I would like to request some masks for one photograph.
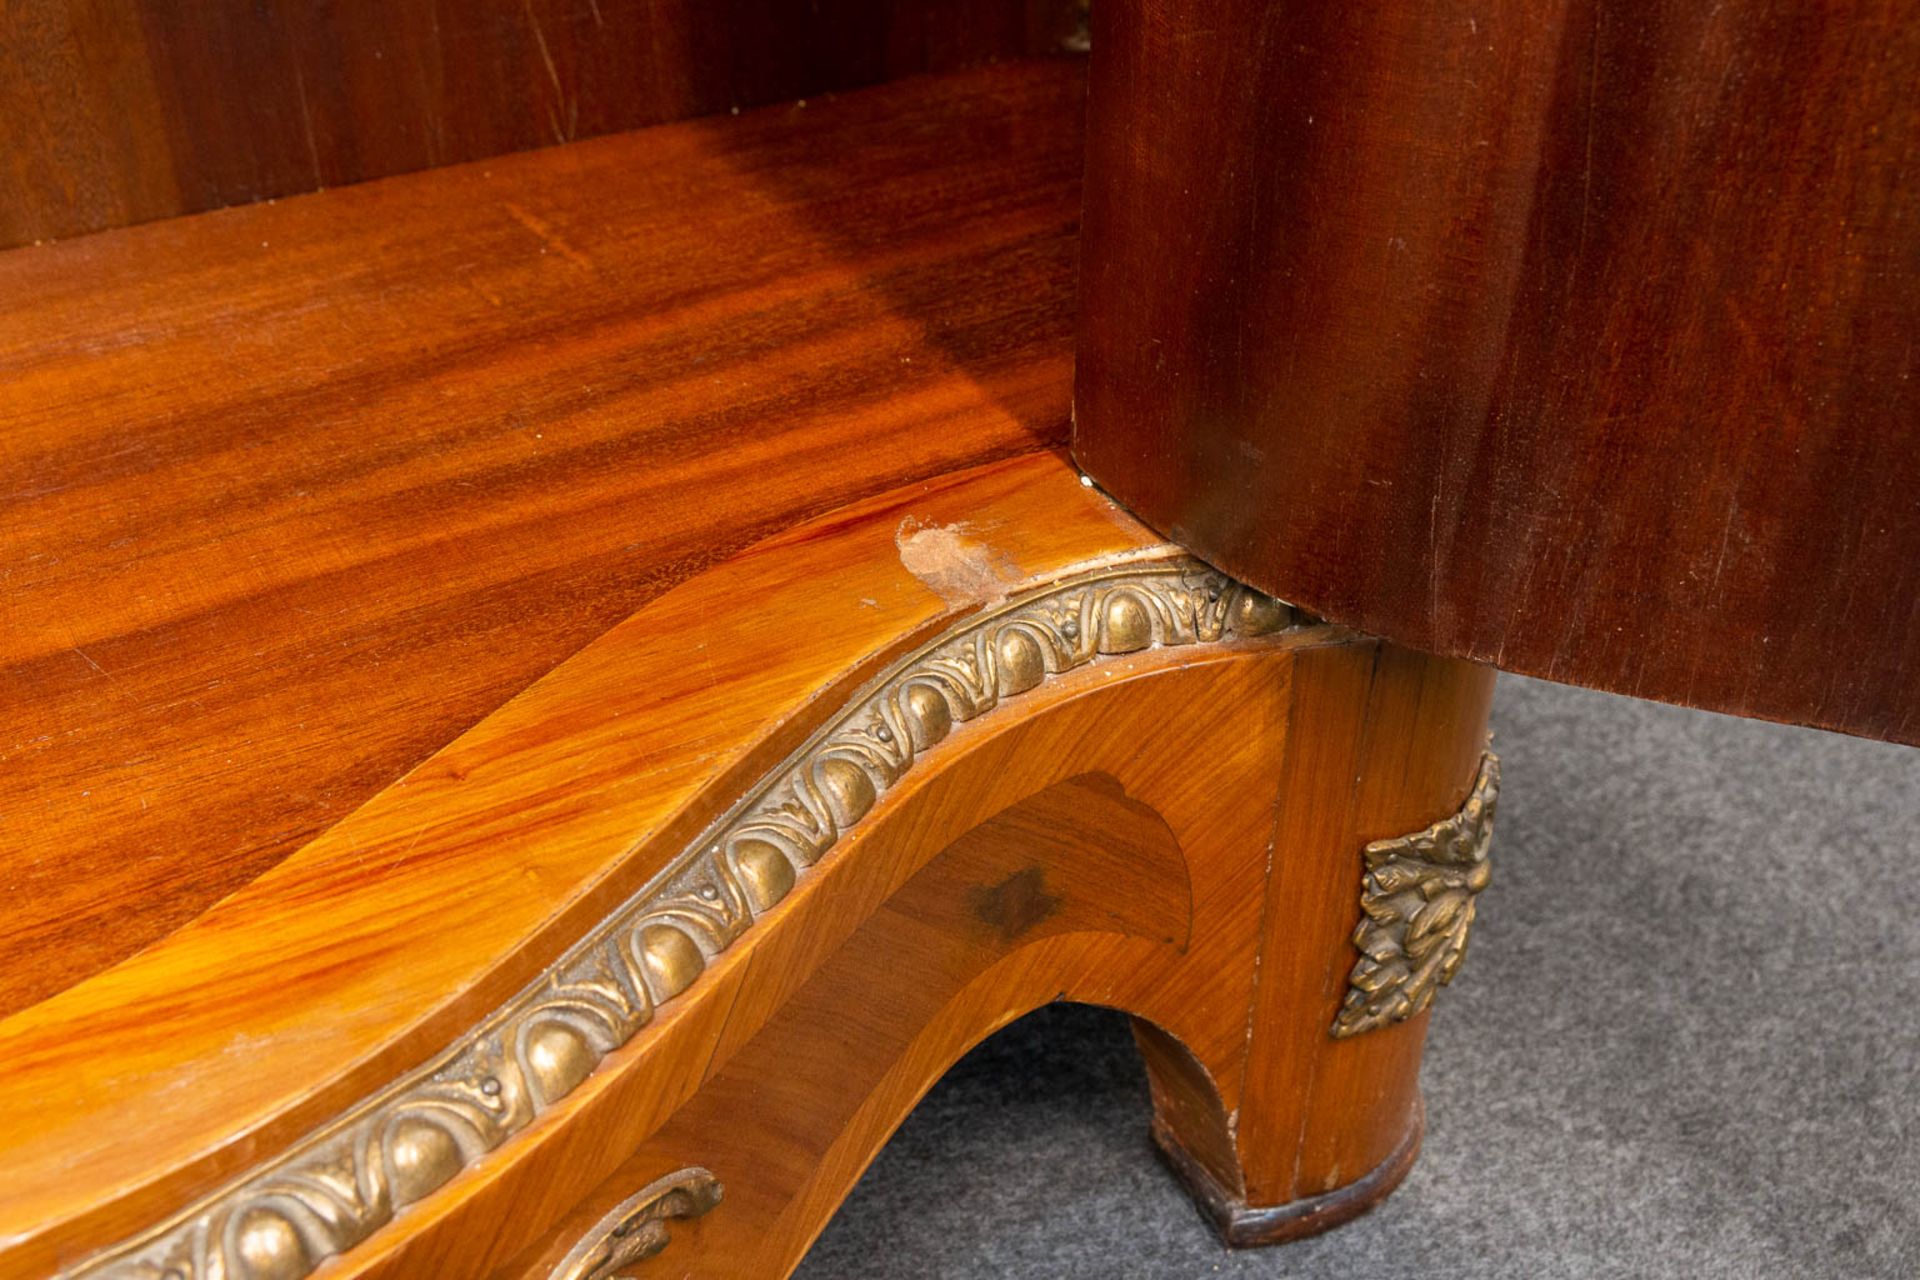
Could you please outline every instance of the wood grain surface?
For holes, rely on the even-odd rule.
[[[0,1012],[19,1009],[153,942],[298,848],[641,605],[737,549],[822,511],[923,478],[1064,442],[1082,91],[1074,64],[1045,61],[914,81],[822,102],[694,123],[0,254]]]
[[[1025,55],[1056,53],[1075,24],[1073,0],[489,0],[452,5],[436,0],[194,0],[15,0],[0,13],[0,245],[22,244],[350,183],[667,122]]]
[[[1120,671],[1069,679],[907,797],[794,904],[793,923],[726,971],[726,1010],[676,1025],[610,1071],[580,1103],[599,1123],[554,1126],[527,1170],[472,1193],[510,1222],[489,1244],[538,1241],[489,1273],[499,1280],[539,1277],[611,1204],[666,1170],[698,1163],[731,1180],[724,1208],[685,1228],[661,1266],[686,1277],[784,1276],[899,1122],[950,1064],[987,1034],[1050,999],[1077,999],[1135,1012],[1188,1064],[1199,1107],[1170,1116],[1162,1089],[1155,1102],[1183,1141],[1223,1152],[1227,1180],[1243,1203],[1351,1184],[1392,1155],[1418,1121],[1416,1079],[1426,1017],[1339,1043],[1326,1036],[1349,967],[1362,839],[1430,821],[1458,803],[1480,747],[1490,672],[1435,659],[1370,676],[1379,645],[1323,636],[1275,651],[1123,660]],[[384,1280],[469,1266],[479,1251],[451,1213],[384,1236],[348,1273]],[[1314,898],[1283,897],[1282,875],[1343,888]],[[629,1140],[636,1150],[582,1199],[577,1189]],[[1010,915],[991,908],[1024,883],[1031,909]],[[1351,807],[1356,774],[1332,772],[1343,755],[1372,797]],[[1317,831],[1293,815],[1335,811]],[[1282,939],[1294,939],[1285,968],[1271,958]],[[1333,768],[1288,765],[1303,750]],[[1409,751],[1421,761],[1409,775],[1396,772]],[[1300,1089],[1315,1068],[1333,1079]],[[556,1228],[535,1234],[571,1200]]]
[[[1163,1118],[1185,1144],[1230,1155],[1232,1186],[1251,1204],[1353,1183],[1405,1145],[1424,1018],[1342,1042],[1327,1037],[1350,967],[1364,842],[1417,829],[1460,805],[1483,737],[1492,674],[1309,624],[1263,638],[1126,653],[1062,673],[941,739],[797,885],[594,1073],[499,1148],[332,1264],[331,1275],[539,1275],[589,1221],[639,1186],[631,1175],[697,1150],[725,1169],[733,1230],[698,1248],[700,1275],[783,1275],[914,1100],[968,1046],[1039,1002],[1064,995],[1134,1011],[1177,1041],[1213,1102],[1203,1114]],[[1088,569],[1154,562],[1176,553],[1094,493],[1058,455],[1043,453],[905,487],[773,538],[669,591],[280,864],[137,955],[0,1023],[0,1276],[38,1276],[142,1229],[265,1160],[459,1037],[667,864],[886,663],[987,605]]]
[[[1041,585],[1076,567],[1171,550],[1084,486],[1060,456],[1042,453],[905,487],[761,543],[666,593],[295,853],[122,963],[0,1022],[0,1275],[27,1274],[129,1232],[277,1149],[452,1040],[648,879],[831,712],[870,671],[948,620],[1023,586]],[[138,900],[124,900],[118,917],[138,919]]]
[[[1920,92],[1920,9],[1910,0],[1606,4],[1591,0],[1391,6],[1234,0],[1199,11],[1176,0],[1105,0],[1096,6],[1075,454],[1087,471],[1152,525],[1249,583],[1405,645],[1624,693],[1911,742],[1920,741]]]

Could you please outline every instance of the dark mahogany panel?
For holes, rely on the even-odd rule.
[[[1920,6],[1911,1],[1685,0],[1376,4],[1223,0],[1201,12],[1176,0],[1109,0],[1096,7],[1075,449],[1084,469],[1148,520],[1245,579],[1337,619],[1412,646],[1629,694],[1903,740],[1920,740]]]
[[[1075,0],[414,0],[116,0],[27,0],[0,6],[0,246],[21,244],[353,182],[1001,58],[1056,52],[1078,21]]]

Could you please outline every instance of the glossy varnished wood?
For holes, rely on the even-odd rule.
[[[330,187],[700,115],[787,100],[996,59],[1057,52],[1076,21],[1072,0],[844,0],[807,4],[781,0],[343,0],[337,1],[137,0],[101,5],[80,0],[24,0],[0,12],[0,245],[20,244]]]
[[[1423,1018],[1325,1050],[1352,953],[1358,863],[1352,773],[1320,775],[1287,762],[1322,731],[1343,742],[1384,730],[1432,762],[1410,777],[1362,765],[1361,784],[1425,822],[1458,802],[1482,740],[1488,673],[1426,658],[1421,676],[1405,670],[1321,689],[1320,655],[1340,652],[1370,671],[1377,645],[1323,635],[1292,649],[1136,660],[1068,682],[892,810],[796,904],[794,921],[742,965],[722,1020],[661,1035],[653,1068],[644,1055],[593,1098],[599,1122],[553,1136],[536,1196],[515,1195],[516,1209],[538,1220],[575,1191],[577,1171],[594,1158],[584,1132],[633,1134],[638,1150],[565,1216],[553,1234],[492,1274],[542,1278],[563,1249],[620,1197],[666,1170],[691,1164],[733,1172],[741,1190],[673,1247],[673,1273],[691,1277],[784,1276],[899,1121],[939,1075],[981,1037],[1044,1002],[1063,997],[1118,1007],[1144,1020],[1162,1141],[1214,1153],[1235,1223],[1306,1194],[1361,1184],[1347,1217],[1376,1203],[1407,1169],[1395,1157],[1416,1138]],[[390,1237],[392,1254],[370,1251],[368,1275],[396,1277],[444,1267],[473,1252],[448,1225]],[[1367,693],[1425,703],[1426,723],[1367,723]],[[1287,876],[1316,877],[1343,890],[1312,901],[1280,897]],[[1342,814],[1317,834],[1294,817],[1324,802]],[[1293,1075],[1303,1063],[1338,1076],[1320,1087]],[[659,1095],[659,1078],[684,1082],[680,1095]],[[1232,1231],[1236,1243],[1283,1237]],[[1194,1106],[1169,1104],[1181,1088]]]
[[[150,943],[300,846],[647,600],[748,543],[865,494],[1064,440],[1079,143],[1077,70],[1048,61],[886,87],[823,103],[682,125],[0,255],[0,1012],[21,1007]]]
[[[1059,457],[1044,454],[913,486],[769,541],[666,594],[289,858],[119,966],[0,1021],[0,1237],[18,1246],[2,1256],[19,1268],[72,1257],[77,1244],[151,1219],[154,1209],[208,1188],[442,1045],[555,956],[570,939],[643,882],[802,738],[876,663],[910,645],[930,627],[1024,583],[1042,583],[1075,566],[1154,549],[1155,539],[1081,486]],[[990,544],[957,532],[916,553],[913,532],[959,526],[999,531]],[[139,900],[123,899],[118,916],[138,919]]]
[[[548,1265],[600,1214],[675,1161],[721,1168],[734,1227],[691,1252],[702,1275],[778,1275],[791,1266],[913,1099],[966,1047],[1025,1010],[1062,993],[1128,1009],[1175,1038],[1213,1102],[1198,1115],[1162,1117],[1175,1143],[1214,1154],[1217,1174],[1250,1207],[1361,1181],[1407,1141],[1423,1019],[1326,1047],[1352,951],[1362,844],[1441,818],[1461,802],[1484,726],[1489,674],[1461,663],[1402,655],[1325,626],[1265,639],[1133,653],[1060,675],[937,745],[872,814],[630,1042],[529,1127],[336,1262],[333,1274],[462,1277]],[[886,662],[994,600],[1088,569],[1173,554],[1045,454],[905,488],[769,541],[668,593],[277,867],[137,956],[0,1024],[0,1275],[38,1276],[134,1233],[246,1172],[457,1038],[678,853]],[[1287,1074],[1324,1055],[1326,1070],[1301,1083]]]
[[[1597,0],[1388,6],[1239,0],[1198,9],[1175,0],[1116,0],[1096,6],[1075,457],[1152,525],[1244,579],[1376,635],[1525,672],[1703,707],[1920,742],[1920,181],[1920,13],[1910,1],[1601,4]]]

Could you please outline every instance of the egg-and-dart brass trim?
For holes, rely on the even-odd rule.
[[[352,1248],[564,1097],[614,1049],[626,1042],[765,912],[955,724],[973,719],[1053,676],[1110,655],[1268,635],[1305,623],[1295,612],[1188,557],[1134,563],[1080,575],[966,618],[877,677],[650,882],[533,980],[434,1058],[401,1076],[278,1154],[140,1235],[88,1257],[63,1274],[67,1280],[299,1280],[325,1259]]]

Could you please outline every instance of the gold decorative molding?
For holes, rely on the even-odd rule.
[[[1490,881],[1489,848],[1499,789],[1499,759],[1490,751],[1483,756],[1476,780],[1460,812],[1413,835],[1370,843],[1365,850],[1361,903],[1363,918],[1352,938],[1361,955],[1351,972],[1349,992],[1330,1032],[1336,1038],[1348,1037],[1412,1017],[1430,1006],[1439,986],[1450,982],[1465,957],[1478,896]]]
[[[1055,676],[1109,655],[1270,635],[1306,621],[1286,607],[1185,556],[1089,573],[969,616],[874,679],[652,881],[587,933],[549,968],[440,1053],[278,1154],[139,1236],[94,1255],[63,1274],[66,1280],[300,1280],[327,1258],[347,1251],[554,1105],[651,1020],[656,1008],[680,995],[908,772],[921,755],[953,730]]]
[[[638,1280],[626,1274],[626,1269],[659,1253],[672,1241],[665,1221],[702,1216],[720,1202],[723,1188],[715,1176],[704,1168],[690,1167],[655,1181],[607,1213],[550,1273],[550,1280]]]

